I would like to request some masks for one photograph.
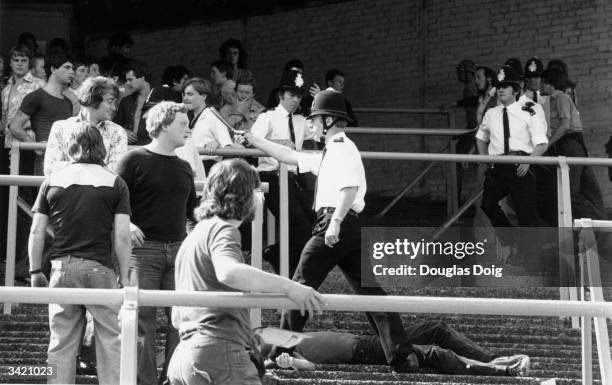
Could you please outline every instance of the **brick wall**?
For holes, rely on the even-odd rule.
[[[132,32],[135,42],[132,55],[150,63],[157,82],[165,65],[181,63],[191,69],[194,74],[207,76],[209,63],[217,58],[218,47],[222,41],[231,36],[243,39],[250,56],[249,67],[257,77],[259,99],[264,100],[278,79],[284,62],[292,58],[300,58],[306,66],[305,81],[322,83],[325,71],[333,66],[347,73],[346,95],[355,107],[435,107],[461,97],[461,86],[455,79],[454,67],[462,58],[470,58],[481,64],[496,68],[508,57],[517,57],[524,61],[535,54],[545,60],[558,57],[567,61],[571,76],[578,84],[580,110],[592,156],[605,156],[603,146],[610,134],[609,123],[612,74],[608,69],[612,47],[612,6],[603,1],[537,0],[526,3],[507,2],[503,4],[482,0],[462,1],[410,2],[399,0],[358,0],[351,2],[255,17],[247,19],[153,32]],[[370,191],[390,195],[399,190],[424,164],[410,162],[366,161]],[[439,152],[444,140],[432,138],[368,136],[354,138],[362,150]],[[359,114],[361,126],[440,127],[446,123],[441,118],[400,115]],[[439,167],[412,194],[444,199],[443,167]],[[608,204],[612,206],[612,195],[606,169],[597,170]],[[91,55],[103,55],[106,41],[90,41],[87,48]],[[466,194],[475,187],[474,178],[468,175]],[[460,112],[457,127],[462,127],[463,119]]]

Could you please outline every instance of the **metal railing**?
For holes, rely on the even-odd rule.
[[[295,304],[285,296],[272,294],[255,294],[231,292],[182,292],[139,290],[133,286],[121,290],[81,289],[16,288],[0,288],[0,296],[8,301],[43,304],[47,303],[101,305],[122,305],[122,325],[120,379],[122,385],[136,384],[137,368],[136,360],[137,350],[137,331],[138,309],[142,306],[187,306],[241,308],[297,309]],[[441,297],[379,296],[342,295],[324,294],[325,311],[372,311],[410,313],[473,314],[526,316],[576,316],[600,319],[612,318],[612,303],[577,302],[550,300],[463,298]],[[602,373],[602,383],[609,384],[612,379],[607,371]],[[600,357],[600,366],[609,366],[611,357]]]
[[[601,227],[608,231],[612,230],[612,221],[584,219],[574,220],[575,228],[579,230],[579,245],[581,301],[602,305],[606,303],[603,294],[598,249],[593,227]],[[582,384],[593,384],[592,361],[592,337],[591,322],[595,327],[596,341],[602,384],[609,384],[612,380],[612,367],[607,322],[605,318],[581,316],[581,337],[583,369],[582,374]]]

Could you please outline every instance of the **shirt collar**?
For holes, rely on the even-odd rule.
[[[100,130],[105,130],[107,127],[107,121],[103,121],[98,122],[98,124],[94,125],[93,126]],[[79,123],[84,122],[88,123],[83,115],[82,109],[76,117],[76,122]]]
[[[23,78],[23,80],[29,83],[33,83],[35,79],[31,72],[28,72]],[[15,80],[15,75],[11,76],[7,83],[8,84],[14,84]]]
[[[288,116],[290,113],[279,103],[276,109],[276,111],[279,111],[277,112],[283,115],[281,116]]]

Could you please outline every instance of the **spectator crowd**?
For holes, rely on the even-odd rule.
[[[167,66],[158,85],[145,62],[129,57],[132,39],[123,33],[110,38],[107,55],[98,59],[72,57],[65,39],[51,39],[44,55],[38,52],[37,39],[24,32],[1,63],[1,135],[5,144],[0,157],[0,174],[9,174],[9,151],[13,141],[46,143],[44,151],[22,151],[19,174],[46,176],[40,189],[20,187],[20,198],[31,207],[35,216],[19,215],[17,233],[17,278],[37,286],[91,288],[130,286],[153,290],[281,292],[301,308],[282,315],[281,328],[301,332],[309,316],[325,306],[317,290],[333,267],[339,266],[357,294],[386,295],[381,287],[362,287],[359,216],[365,207],[366,179],[358,149],[343,130],[358,123],[350,103],[343,95],[346,77],[339,69],[328,70],[323,87],[306,81],[303,62],[291,59],[279,73],[279,84],[261,104],[255,74],[247,68],[247,53],[239,39],[228,39],[219,47],[219,58],[210,63],[208,78],[195,75],[179,63]],[[291,348],[270,347],[265,365],[259,350],[261,342],[251,329],[247,310],[177,307],[166,310],[169,322],[163,359],[156,357],[156,308],[142,308],[139,313],[138,381],[143,384],[258,383],[264,367],[279,366],[312,369],[322,355],[338,351],[329,341],[350,339],[350,345],[366,343],[372,356],[352,357],[346,361],[389,364],[398,373],[426,366],[451,373],[523,376],[529,372],[528,356],[498,357],[443,324],[405,330],[397,313],[372,312],[367,314],[377,336],[375,341],[340,335],[320,339],[319,353],[304,357]],[[457,152],[502,156],[588,156],[577,101],[576,84],[569,79],[567,66],[558,58],[545,65],[535,56],[522,65],[518,59],[509,59],[496,70],[464,59],[455,70],[464,87],[462,100],[443,106],[465,108],[468,133],[458,137]],[[75,373],[97,370],[100,384],[118,384],[120,333],[117,307],[50,304],[49,309],[51,336],[47,361],[57,367],[56,383],[75,383]],[[557,226],[556,169],[531,164],[498,164],[486,166],[481,208],[495,228],[513,227],[499,201],[509,196],[520,227]],[[254,215],[255,189],[267,181],[266,203],[272,214],[279,215],[279,162],[289,163],[289,271],[293,281],[279,276],[279,247],[270,244],[263,252],[276,274],[256,270],[245,264],[249,256],[249,223]],[[602,194],[592,168],[584,166],[569,169],[573,216],[605,219]],[[240,149],[247,147],[259,148],[270,155],[259,159],[225,159],[211,153],[220,148]],[[6,249],[7,187],[0,190],[1,248]],[[510,248],[516,241],[499,231],[500,243]],[[207,180],[200,198],[196,192],[195,181]],[[157,366],[163,360],[163,371],[158,379]]]

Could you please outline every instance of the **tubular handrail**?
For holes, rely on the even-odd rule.
[[[322,294],[325,304],[323,310],[332,311],[351,311],[360,312],[370,311],[410,313],[469,314],[536,316],[584,316],[612,318],[612,302],[597,303],[553,300],[452,297],[380,296],[336,294]],[[241,308],[298,309],[295,303],[286,296],[279,294],[247,293],[239,292],[185,292],[154,290],[138,290],[138,306],[187,306]],[[92,289],[0,287],[0,296],[9,302],[36,303],[84,304],[117,305],[123,302],[125,289]]]
[[[397,113],[420,114],[434,114],[447,115],[453,112],[434,108],[353,108],[353,111],[357,113]]]
[[[384,152],[362,151],[360,153],[363,159],[396,160],[431,161],[444,162],[490,163],[523,163],[545,165],[558,165],[560,162],[559,157],[541,156],[500,156],[465,154],[443,154],[421,153],[397,152]],[[223,148],[210,151],[199,150],[201,155],[236,156],[253,157],[270,156],[261,150],[253,149],[227,149]],[[612,158],[605,158],[567,157],[566,161],[568,165],[597,166],[612,166]],[[19,148],[25,150],[45,150],[45,143],[23,142],[19,144]]]
[[[439,128],[398,128],[376,127],[345,127],[344,132],[352,134],[371,134],[394,135],[407,135],[430,136],[453,136],[466,134],[474,132],[473,130],[461,129]]]

